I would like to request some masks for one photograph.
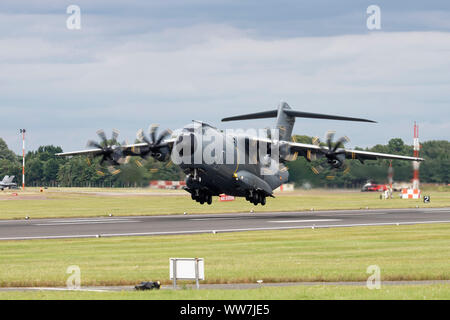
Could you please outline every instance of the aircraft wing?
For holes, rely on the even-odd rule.
[[[131,144],[118,146],[117,148],[121,148],[124,156],[138,156],[141,154],[141,150],[147,149],[149,145],[144,142],[143,143]],[[80,151],[65,152],[56,154],[56,156],[67,156],[88,155],[93,156],[101,154],[103,150],[99,148],[90,148],[92,149],[78,150]],[[162,142],[172,145],[175,141],[175,139],[167,139]]]
[[[94,156],[101,153],[102,149],[96,148],[94,149],[89,149],[77,151],[67,152],[60,153],[54,154],[57,156],[67,156],[86,155],[92,155]]]
[[[294,158],[298,156],[304,156],[308,160],[314,160],[323,156],[322,150],[328,150],[328,147],[323,146],[323,147],[317,145],[300,143],[282,140],[276,141],[269,138],[253,137],[246,137],[252,141],[261,143],[265,143],[270,146],[275,142],[275,143],[279,144],[280,152],[282,152],[283,148],[288,147],[291,155],[296,154]],[[338,149],[337,151],[343,150],[346,159],[354,159],[358,160],[362,162],[366,160],[389,159],[395,160],[418,161],[424,161],[424,159],[422,158],[406,156],[391,154],[379,153],[359,150],[345,149]]]
[[[372,152],[359,150],[345,149],[339,149],[344,151],[346,159],[356,159],[362,162],[365,160],[390,159],[395,160],[393,159],[412,161],[424,161],[424,159],[422,158],[398,155],[381,153]],[[280,146],[284,144],[288,145],[291,153],[296,153],[310,160],[314,159],[315,155],[321,154],[321,147],[316,145],[299,143],[286,141],[280,141]],[[329,149],[326,147],[322,147],[324,150]]]

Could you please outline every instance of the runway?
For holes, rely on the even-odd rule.
[[[242,231],[281,230],[313,228],[324,228],[391,225],[402,225],[444,223],[450,223],[450,208],[415,208],[411,209],[348,210],[325,211],[249,213],[227,214],[221,214],[142,216],[80,218],[13,220],[0,220],[0,240],[53,239],[70,238],[168,235],[204,233],[238,232]]]

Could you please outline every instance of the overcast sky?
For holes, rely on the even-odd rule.
[[[96,138],[95,131],[102,127],[109,134],[114,127],[121,131],[120,139],[134,141],[138,128],[147,129],[152,122],[175,130],[194,119],[202,120],[220,128],[265,127],[274,124],[274,119],[229,123],[221,123],[220,119],[227,116],[274,109],[281,100],[287,101],[296,110],[369,118],[379,122],[374,124],[305,119],[296,119],[295,133],[323,137],[326,130],[332,129],[351,138],[350,147],[384,144],[392,137],[400,137],[411,144],[414,120],[419,123],[421,140],[450,139],[450,1],[303,1],[229,0],[87,1],[29,1],[1,0],[0,8],[0,135],[14,152],[21,153],[20,128],[27,128],[27,150],[50,144],[62,146],[65,151],[83,149],[88,139]],[[73,3],[81,8],[81,30],[70,30],[66,27],[67,7]],[[381,30],[368,30],[366,8],[373,3],[381,8]]]

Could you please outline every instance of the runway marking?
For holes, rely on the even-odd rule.
[[[287,230],[296,229],[323,228],[348,227],[369,226],[385,226],[425,224],[442,223],[450,223],[450,220],[440,220],[438,221],[414,221],[396,222],[374,223],[348,224],[324,225],[295,226],[281,227],[264,227],[233,229],[216,229],[214,233],[229,232],[257,231],[272,230]],[[0,238],[0,240],[22,240],[45,239],[83,238],[109,237],[132,236],[172,235],[181,234],[189,234],[208,233],[212,233],[213,230],[194,230],[172,231],[156,232],[134,233],[101,234],[71,235],[40,236]]]
[[[107,221],[130,221],[134,219],[130,217],[121,217],[119,218],[107,218],[81,219],[52,219],[46,220],[48,219],[42,220],[34,220],[35,222],[38,221],[51,223],[51,222],[55,223],[59,223],[78,222],[88,222]]]
[[[33,224],[31,225],[38,226],[55,226],[74,225],[81,225],[100,224],[106,224],[125,223],[138,223],[141,221],[127,220],[123,220],[119,221],[102,221],[82,222],[70,222],[50,223],[39,223]]]
[[[110,290],[94,289],[84,289],[82,288],[78,289],[62,288],[54,287],[24,287],[22,288],[18,288],[17,292],[18,291],[24,290],[37,291],[79,291],[98,292],[111,292]],[[7,291],[11,291],[13,290],[9,290]]]
[[[188,220],[196,221],[200,221],[215,220],[239,220],[243,218],[243,217],[226,218],[222,218],[218,217],[220,218],[193,218]]]
[[[445,212],[450,213],[450,210],[447,208],[418,208],[421,209],[426,209],[425,213],[427,211],[435,212],[436,211],[441,212]]]
[[[299,223],[306,222],[325,222],[338,221],[342,221],[342,219],[314,219],[310,220],[278,220],[266,221],[269,223]]]
[[[118,221],[134,219],[132,217],[128,217],[112,218],[102,218],[98,217],[96,218],[90,218],[70,219],[42,219],[42,221],[49,222],[78,222],[101,221]]]
[[[383,212],[377,213],[371,212],[367,212],[369,213],[352,213],[334,214],[332,215],[347,216],[361,216],[378,215],[382,215],[391,214],[393,213]],[[316,215],[319,216],[330,216],[330,214],[319,214],[321,215]]]
[[[88,219],[90,218],[82,219],[39,219],[41,218],[36,219],[24,220],[25,219],[8,220],[0,221],[0,223],[29,223],[33,224],[37,222],[44,223],[62,223],[83,222],[110,222],[112,221],[125,222],[134,220],[139,217],[135,217],[137,218],[129,217],[124,217],[120,218],[106,218]]]

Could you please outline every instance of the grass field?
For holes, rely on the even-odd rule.
[[[367,281],[366,269],[370,265],[379,265],[382,280],[450,280],[450,224],[340,228],[332,229],[269,231],[169,236],[50,240],[0,241],[0,287],[33,286],[65,286],[68,275],[65,270],[71,265],[78,265],[81,269],[82,286],[109,285],[133,285],[145,280],[158,280],[168,285],[169,257],[205,257],[206,273],[205,283],[253,283],[260,279],[267,282],[312,281]],[[25,192],[8,190],[0,193],[0,219],[22,219],[26,216],[33,218],[102,216],[111,213],[116,216],[125,215],[155,215],[159,214],[244,212],[253,209],[257,212],[272,211],[287,211],[373,208],[450,207],[450,188],[444,187],[423,190],[433,199],[429,205],[419,200],[379,200],[379,193],[364,193],[345,190],[312,190],[281,194],[275,199],[268,199],[268,205],[256,207],[241,199],[231,202],[220,202],[215,198],[212,207],[195,203],[184,191],[156,191],[145,189],[47,189],[42,192],[37,188],[29,188]],[[386,286],[379,290],[369,290],[365,287],[345,286],[304,286],[242,290],[167,290],[147,292],[0,292],[0,299],[355,299],[450,299],[450,285],[421,285],[417,286]]]
[[[330,229],[275,231],[167,236],[50,240],[4,241],[0,242],[0,286],[65,286],[67,277],[66,270],[69,265],[78,265],[81,270],[82,286],[101,285],[131,285],[148,280],[159,280],[163,283],[169,283],[169,257],[201,257],[205,259],[206,283],[253,283],[260,279],[266,282],[313,281],[366,281],[368,277],[366,270],[369,265],[379,265],[382,280],[450,280],[450,224],[428,225],[338,228]]]
[[[10,292],[0,292],[0,300],[37,299],[41,300],[50,299],[54,300],[71,299],[95,300],[98,299],[119,300],[131,299],[136,300],[140,299],[175,300],[265,300],[284,299],[282,300],[319,299],[411,299],[417,300],[428,299],[450,299],[450,286],[446,285],[431,285],[409,286],[383,286],[378,290],[370,290],[365,287],[341,286],[304,286],[282,287],[267,287],[255,289],[241,290],[166,290],[139,292],[128,291],[112,292],[94,292],[66,291]]]
[[[118,216],[125,215],[150,215],[190,213],[206,213],[247,212],[252,209],[258,212],[277,211],[298,211],[314,209],[319,210],[340,209],[381,208],[441,207],[450,206],[450,188],[424,190],[424,194],[430,194],[432,203],[425,204],[420,200],[402,200],[396,195],[395,199],[385,200],[380,200],[379,193],[364,193],[355,191],[337,190],[320,190],[298,191],[276,195],[276,199],[268,199],[266,206],[255,206],[241,198],[228,202],[220,202],[215,198],[212,206],[201,205],[191,200],[189,195],[183,191],[153,191],[146,189],[46,189],[39,193],[39,188],[29,188],[25,192],[7,190],[0,193],[0,219],[23,219],[26,215],[31,218],[58,217],[77,217],[100,216],[111,214]],[[17,196],[11,194],[16,192]]]

